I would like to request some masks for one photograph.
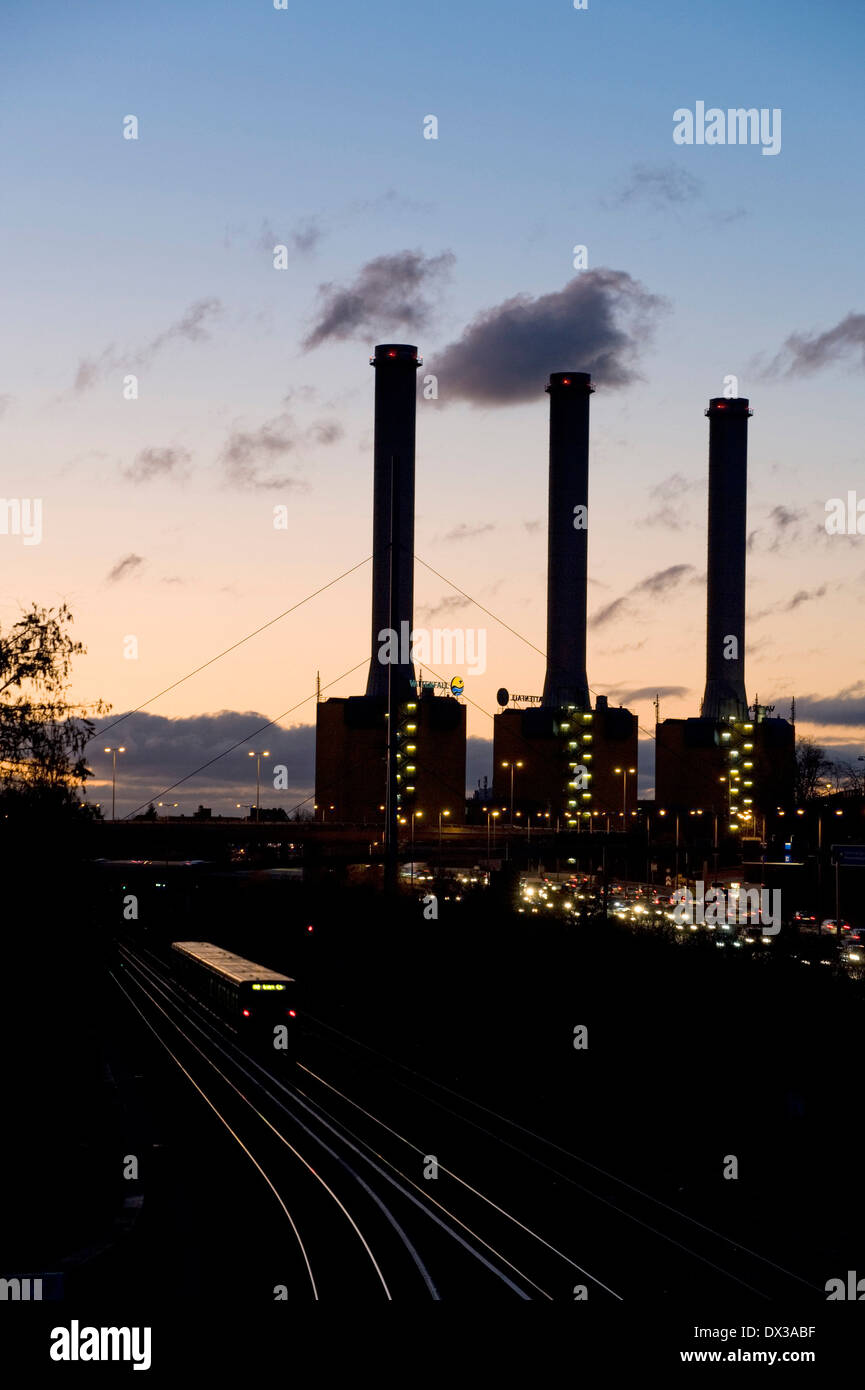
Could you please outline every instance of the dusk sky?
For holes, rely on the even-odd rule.
[[[267,747],[290,771],[290,792],[265,797],[288,807],[311,793],[315,672],[332,695],[365,689],[371,584],[373,345],[391,340],[418,344],[439,399],[418,398],[416,555],[526,638],[522,641],[418,563],[415,625],[487,630],[486,672],[438,671],[466,676],[469,736],[490,740],[497,687],[539,695],[544,670],[548,373],[587,369],[593,376],[589,551],[589,685],[640,715],[642,792],[651,791],[655,691],[664,717],[697,715],[705,679],[707,404],[731,373],[755,410],[750,429],[747,692],[786,717],[795,694],[799,729],[847,759],[865,752],[860,593],[865,573],[865,536],[826,534],[826,501],[865,491],[862,121],[862,7],[858,0],[733,0],[720,6],[696,0],[499,3],[273,5],[272,0],[151,0],[141,5],[6,2],[1,23],[4,327],[0,349],[0,430],[4,499],[42,499],[42,540],[1,534],[0,622],[5,629],[29,603],[69,603],[88,655],[75,663],[73,698],[110,702],[111,722],[355,565],[354,573],[123,723],[106,741],[128,745],[117,809],[125,814],[268,720],[279,720],[166,799],[223,813],[250,790],[248,747]],[[674,144],[674,112],[697,106],[781,111],[781,146]],[[100,738],[90,746],[99,800],[109,766]],[[469,782],[490,769],[490,750],[470,744]],[[274,246],[287,247],[287,269],[274,269]],[[138,399],[123,398],[127,376],[138,377]],[[587,268],[574,269],[574,246],[587,247]],[[138,118],[138,139],[123,138],[126,117]],[[287,528],[274,529],[276,506],[287,506]]]

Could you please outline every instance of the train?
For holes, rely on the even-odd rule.
[[[175,941],[171,944],[176,975],[195,996],[208,1003],[241,1030],[260,1039],[266,1037],[283,1055],[294,1056],[298,1030],[297,983],[295,979],[250,961],[211,943],[199,941]],[[278,1036],[275,1030],[281,1026],[287,1030]]]

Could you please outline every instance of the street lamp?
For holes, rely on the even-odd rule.
[[[118,753],[123,754],[126,750],[124,746],[114,747],[105,747],[104,752],[112,754],[112,823],[115,819],[116,778],[116,759]]]
[[[514,783],[515,769],[523,767],[523,762],[519,761],[511,762],[506,760],[502,762],[501,767],[510,769],[510,825],[513,826],[514,814]]]
[[[256,790],[256,823],[260,818],[260,768],[261,758],[270,756],[268,749],[261,752],[257,752],[250,750],[247,756],[256,758],[257,767]]]
[[[438,817],[438,872],[441,873],[441,817],[452,815],[448,810],[439,810]]]
[[[636,769],[632,767],[627,769],[616,767],[614,773],[623,775],[623,823],[627,819],[627,774],[635,774]],[[623,824],[623,831],[627,827]]]
[[[423,814],[421,810],[411,811],[411,864],[410,877],[411,885],[413,888],[414,876],[414,853],[415,831],[415,822],[416,818],[422,818]]]

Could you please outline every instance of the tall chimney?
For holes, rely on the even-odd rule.
[[[413,622],[416,384],[416,372],[421,363],[416,346],[401,344],[377,345],[370,363],[375,369],[374,504],[371,660],[366,691],[367,696],[388,697],[388,665],[378,660],[382,644],[379,634],[390,627],[390,557],[392,468],[397,471],[398,527],[395,610],[399,620],[396,635],[400,659],[395,672],[405,686],[415,675],[410,659],[410,638]]]
[[[547,623],[547,664],[542,703],[549,708],[572,704],[583,710],[591,709],[586,670],[588,456],[589,436],[589,398],[593,390],[590,374],[578,372],[552,373],[546,390],[550,397]]]
[[[747,719],[748,705],[744,681],[747,475],[747,425],[752,412],[747,398],[712,398],[705,413],[709,419],[708,577],[707,592],[707,681],[701,709],[702,717],[714,720]]]

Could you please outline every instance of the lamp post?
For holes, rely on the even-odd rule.
[[[441,817],[452,815],[448,810],[439,810],[438,817],[438,872],[441,873]]]
[[[515,769],[524,767],[522,760],[514,761],[509,761],[505,760],[501,764],[503,768],[510,768],[510,799],[509,830],[512,831],[514,822],[514,785]],[[508,839],[506,855],[509,858],[510,839]]]
[[[411,857],[410,884],[413,888],[414,877],[415,831],[415,819],[423,817],[423,811],[411,811]]]
[[[627,805],[627,776],[636,772],[636,768],[622,768],[616,767],[614,770],[615,774],[621,774],[623,778],[623,831],[626,831]]]
[[[256,814],[255,819],[258,824],[260,817],[260,765],[262,757],[270,756],[268,749],[261,752],[257,752],[250,750],[248,756],[256,758],[257,771],[256,782]]]
[[[115,822],[116,782],[116,761],[118,753],[122,754],[126,751],[125,746],[113,747],[105,747],[104,752],[112,754],[112,822]]]

